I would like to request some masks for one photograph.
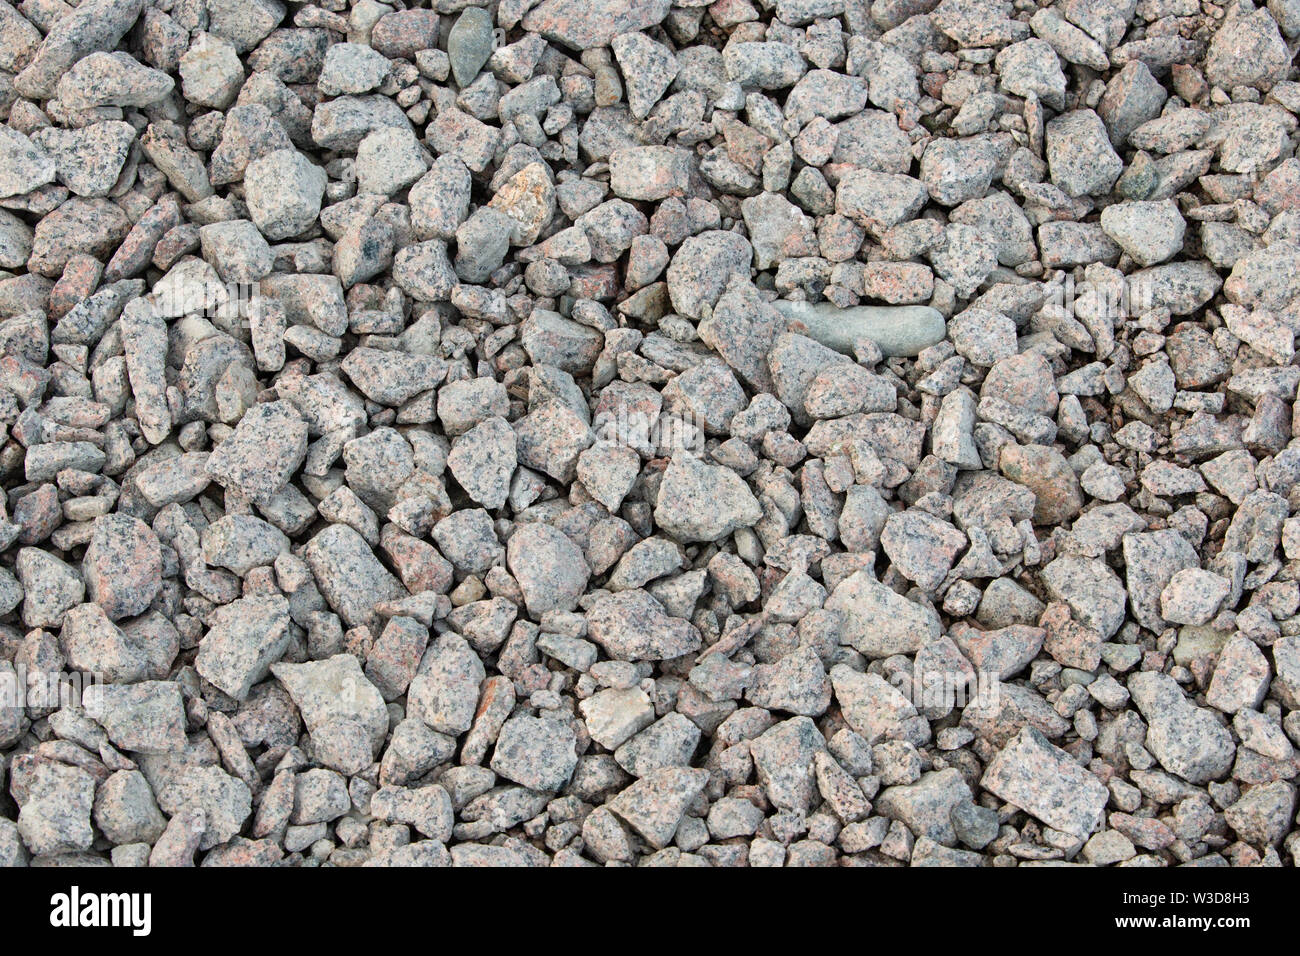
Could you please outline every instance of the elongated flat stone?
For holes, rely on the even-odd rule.
[[[138,421],[145,438],[152,444],[157,444],[164,440],[171,431],[171,417],[165,394],[166,385],[165,366],[167,335],[166,323],[148,299],[137,299],[127,305],[121,320],[121,331],[129,380],[135,400]]]
[[[827,346],[850,355],[855,343],[865,338],[875,342],[885,356],[914,356],[924,349],[943,340],[946,326],[942,313],[928,306],[856,306],[842,309],[830,303],[812,303],[789,301],[777,301],[772,303],[783,315],[806,326],[808,335]]]

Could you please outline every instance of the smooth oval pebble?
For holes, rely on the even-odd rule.
[[[929,306],[855,306],[841,309],[828,302],[814,303],[791,301],[777,301],[772,304],[784,315],[805,325],[810,337],[835,350],[851,354],[856,341],[866,338],[876,343],[885,356],[916,356],[921,350],[944,340],[946,324],[941,312]]]
[[[460,16],[447,36],[447,52],[457,85],[463,89],[473,81],[492,54],[494,41],[491,15],[482,7],[468,7]]]

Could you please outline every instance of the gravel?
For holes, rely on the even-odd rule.
[[[1300,82],[1290,61],[1300,30],[1296,4],[835,0],[603,0],[150,4],[137,0],[86,0],[78,5],[0,4],[0,854],[0,864],[397,866],[1032,866],[1294,865],[1299,859],[1300,451],[1293,443],[1300,263]],[[48,677],[80,692],[42,697]]]

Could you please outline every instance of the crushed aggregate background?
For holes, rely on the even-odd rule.
[[[363,0],[0,0],[0,694],[0,865],[265,866],[1294,866],[1300,859],[1296,798],[1300,737],[1300,447],[1293,437],[1300,372],[1300,159],[1296,158],[1300,1],[1080,0],[432,0],[425,7]],[[51,681],[94,678],[82,697],[42,698]]]

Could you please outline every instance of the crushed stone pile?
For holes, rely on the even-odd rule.
[[[0,3],[0,843],[0,865],[665,866],[1282,866],[1300,861],[1300,444],[1295,417],[1300,319],[1299,0],[416,0],[25,0]]]

